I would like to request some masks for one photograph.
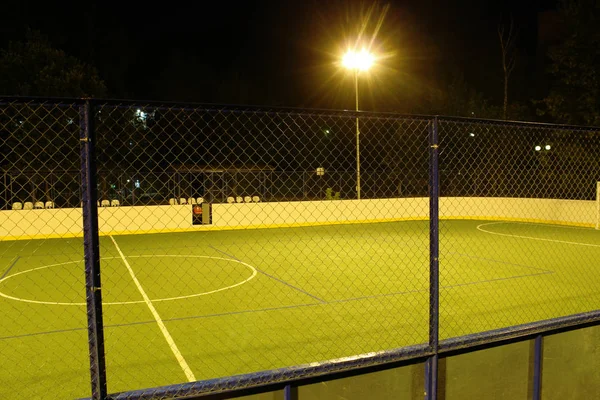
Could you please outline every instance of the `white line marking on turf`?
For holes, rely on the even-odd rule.
[[[153,305],[150,299],[144,290],[128,262],[114,238],[110,235],[111,239],[129,272],[139,291],[157,323],[169,346],[176,358],[189,381],[192,382],[197,380],[178,348],[156,309]]]
[[[157,257],[174,258],[201,258],[214,259],[238,263],[244,265],[253,272],[249,277],[242,281],[232,285],[204,292],[187,295],[164,298],[152,299],[151,302],[158,302],[180,300],[203,296],[234,288],[234,287],[241,286],[257,276],[258,272],[255,267],[239,260],[212,256],[192,255],[140,255],[138,256],[130,256],[127,258],[153,258]],[[0,297],[22,302],[34,304],[70,306],[86,306],[86,302],[58,302],[33,300],[11,296],[0,291]],[[78,261],[71,261],[43,266],[30,269],[15,273],[0,279],[0,284],[7,280],[26,273],[53,267],[71,264],[83,263],[83,259]],[[141,304],[145,302],[141,300],[139,301],[109,302],[103,302],[103,305],[118,305]],[[102,257],[101,260],[106,260],[121,259],[120,257]]]
[[[582,246],[593,247],[600,247],[600,245],[596,244],[584,243],[568,241],[563,241],[559,240],[534,237],[525,236],[509,234],[495,232],[486,230],[481,227],[492,225],[505,224],[509,224],[509,222],[492,222],[488,223],[481,224],[477,226],[477,230],[490,234],[495,235],[509,237],[517,238],[534,240],[550,242]],[[536,224],[530,224],[533,225],[538,225]]]

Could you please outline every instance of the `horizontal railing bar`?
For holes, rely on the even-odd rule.
[[[540,334],[548,336],[572,330],[575,330],[590,326],[600,325],[600,311],[592,311],[548,320],[508,327],[490,331],[462,336],[449,339],[441,340],[439,346],[439,351],[441,356],[446,356],[447,353],[457,354],[471,352],[482,348],[495,347],[511,342],[516,342],[528,340]]]
[[[98,106],[116,106],[124,108],[151,106],[158,109],[176,109],[182,111],[202,110],[207,111],[223,111],[232,112],[236,111],[259,112],[266,114],[281,112],[286,113],[301,114],[307,116],[312,115],[353,118],[357,115],[370,118],[399,119],[412,119],[429,120],[437,117],[440,122],[451,122],[482,123],[498,125],[512,125],[583,130],[600,130],[600,128],[592,126],[558,124],[542,122],[517,121],[454,116],[444,116],[420,114],[401,114],[387,111],[383,112],[379,111],[336,110],[328,109],[274,106],[270,107],[250,105],[210,103],[195,103],[122,99],[101,99],[37,97],[5,96],[0,96],[0,105],[13,103],[50,104],[61,106],[81,105],[87,100]]]
[[[147,101],[123,99],[93,99],[25,97],[13,96],[5,97],[0,95],[0,105],[17,103],[28,104],[53,104],[82,105],[87,99],[96,106],[111,106],[118,108],[150,107],[160,110],[197,111],[213,112],[217,111],[230,112],[255,112],[267,115],[277,113],[302,114],[303,116],[340,117],[354,118],[359,114],[361,118],[386,119],[411,119],[430,120],[432,116],[416,114],[412,115],[389,112],[352,110],[341,110],[276,106],[266,106],[210,103],[190,103],[159,101]]]
[[[226,394],[229,398],[252,393],[261,393],[280,389],[291,382],[301,385],[332,380],[379,370],[394,368],[403,365],[409,365],[423,361],[434,353],[425,345],[397,349],[390,352],[383,352],[322,363],[316,366],[312,364],[197,382],[120,393],[109,395],[110,400],[146,400],[172,396],[178,393],[185,393],[186,398],[198,397],[216,399]],[[532,339],[539,335],[548,336],[592,326],[600,325],[600,310],[560,318],[489,331],[440,341],[439,356],[445,358]]]
[[[169,397],[184,393],[187,399],[190,396],[204,396],[222,393],[231,393],[255,387],[271,388],[295,382],[322,381],[319,377],[328,376],[331,380],[340,378],[343,373],[347,372],[354,375],[363,373],[367,370],[391,368],[402,362],[414,363],[431,356],[432,352],[427,344],[409,346],[389,351],[383,351],[333,360],[325,362],[308,364],[291,367],[201,381],[118,393],[109,395],[108,400],[145,400]]]

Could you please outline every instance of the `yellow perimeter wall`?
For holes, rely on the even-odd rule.
[[[429,215],[429,198],[397,198],[393,199],[383,199],[295,202],[286,202],[235,204],[213,204],[212,209],[212,226],[192,225],[191,206],[181,205],[99,208],[100,234],[141,233],[221,229],[235,229],[343,223],[351,223],[419,219],[426,219]],[[485,219],[542,222],[587,226],[595,226],[597,218],[597,205],[595,201],[556,200],[550,199],[488,198],[460,198],[446,197],[440,199],[440,217],[450,219]],[[0,240],[19,239],[82,236],[82,214],[81,209],[50,209],[46,210],[0,211]]]

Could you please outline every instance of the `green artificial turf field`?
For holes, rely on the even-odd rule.
[[[339,358],[428,342],[429,221],[383,223],[101,237],[100,244],[108,390],[114,392],[213,378]],[[440,339],[444,339],[524,323],[593,310],[599,302],[597,261],[600,257],[600,232],[587,228],[508,222],[454,220],[440,222]],[[0,399],[72,398],[90,396],[88,348],[82,239],[0,241]]]

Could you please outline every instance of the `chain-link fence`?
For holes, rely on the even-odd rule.
[[[463,121],[441,121],[440,126],[441,217],[440,228],[440,282],[442,288],[471,287],[464,290],[443,289],[440,293],[440,335],[447,338],[597,309],[595,254],[600,245],[596,238],[598,232],[591,229],[597,224],[596,182],[600,181],[600,132],[591,129],[536,125]],[[456,236],[461,230],[454,219],[468,217],[476,219],[472,226],[483,235],[470,238],[466,235]],[[456,304],[464,304],[457,313]],[[463,324],[467,314],[470,324]]]
[[[566,324],[595,321],[600,295],[594,288],[600,274],[594,267],[600,240],[597,235],[600,135],[595,129],[479,120],[406,116],[392,114],[88,101],[67,102],[6,99],[0,101],[0,172],[3,185],[0,195],[0,310],[4,318],[0,330],[0,398],[85,397],[103,398],[119,391],[117,398],[164,398],[214,393],[323,375],[421,357],[430,357],[424,387],[429,396],[437,383],[437,356],[445,351]]]
[[[81,176],[79,155],[80,121],[80,106],[75,104],[2,102],[0,108],[0,169],[3,176],[0,200],[0,320],[0,398],[38,398],[75,397],[89,393],[89,366],[87,325],[85,321],[85,281],[81,233],[82,229],[81,207],[76,214],[63,207],[80,207]]]

